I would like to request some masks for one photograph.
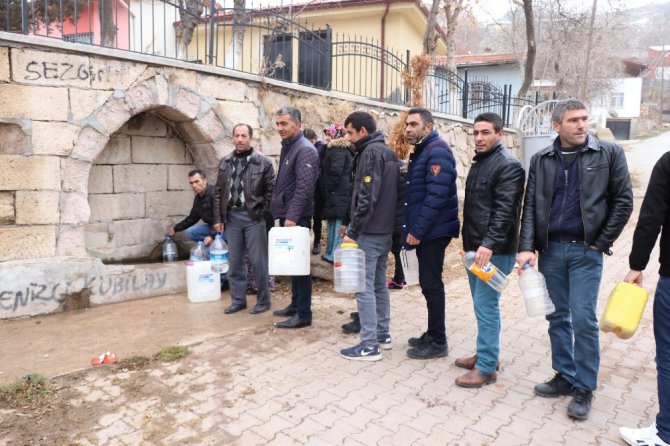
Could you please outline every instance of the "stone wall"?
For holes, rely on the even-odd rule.
[[[342,122],[351,111],[365,109],[377,117],[380,130],[388,134],[403,108],[293,85],[291,89],[278,82],[216,68],[54,40],[0,33],[0,319],[60,311],[73,308],[72,302],[100,303],[185,291],[185,277],[175,265],[107,265],[103,262],[121,262],[146,258],[158,247],[165,227],[189,212],[192,198],[185,173],[193,167],[204,169],[214,182],[219,160],[232,150],[231,129],[236,122],[248,123],[254,130],[254,146],[273,158],[279,154],[280,140],[274,129],[274,112],[281,106],[292,105],[302,109],[304,126],[320,129],[332,122]],[[471,123],[461,119],[437,115],[437,128],[455,150],[461,192],[468,164],[474,152]],[[516,151],[514,134],[507,134],[505,143]]]

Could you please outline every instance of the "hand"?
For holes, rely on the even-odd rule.
[[[339,236],[344,239],[347,226],[345,225],[341,225],[338,230]]]
[[[483,246],[480,246],[475,254],[475,262],[479,267],[483,267],[490,261],[493,251],[490,249]]]
[[[208,236],[204,238],[203,243],[204,241],[205,246],[210,246],[213,241],[213,238],[209,236]]]
[[[408,234],[406,240],[407,244],[410,245],[414,246],[420,244],[420,240],[416,238],[411,234]]]
[[[224,231],[225,229],[225,227],[224,223],[217,223],[213,225],[215,226],[214,227],[215,231],[219,233]]]
[[[286,219],[284,223],[284,227],[294,227],[296,226],[296,222],[292,221],[293,220]]]
[[[172,227],[168,227],[165,233],[167,236],[174,237],[175,233],[174,228]]]
[[[356,240],[353,239],[345,235],[344,234],[342,243],[357,243]]]
[[[625,282],[635,284],[639,286],[642,286],[643,279],[643,275],[642,271],[632,270],[630,270],[623,280]]]
[[[600,252],[600,250],[597,246],[593,245],[589,245],[589,248],[598,252]]]
[[[518,266],[517,272],[520,276],[522,274],[524,265],[529,262],[534,267],[536,263],[536,257],[534,251],[522,251],[517,254],[516,259]]]

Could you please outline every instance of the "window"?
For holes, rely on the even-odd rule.
[[[93,33],[78,33],[76,34],[67,34],[63,35],[63,40],[68,42],[75,43],[80,43],[93,44]]]
[[[612,107],[621,108],[624,106],[624,93],[613,93],[611,96],[610,102],[610,106]]]

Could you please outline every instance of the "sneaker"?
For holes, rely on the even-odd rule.
[[[619,429],[620,436],[630,445],[635,446],[670,446],[670,444],[661,439],[658,435],[656,424],[655,422],[651,426],[644,428],[640,428],[636,429],[623,427]]]
[[[406,284],[406,280],[398,280],[392,279],[387,282],[387,285],[388,289],[392,289],[399,290],[403,289]]]
[[[388,335],[378,335],[377,338],[378,344],[381,349],[386,350],[390,350],[392,347],[392,340],[391,336],[387,334]]]
[[[431,343],[433,340],[432,336],[427,334],[426,332],[425,332],[418,337],[415,337],[409,338],[408,343],[410,347],[418,347],[423,344],[426,343]]]
[[[539,396],[546,398],[555,398],[559,396],[568,395],[572,394],[572,385],[563,377],[561,373],[557,373],[550,381],[536,385],[534,388],[534,393]]]
[[[371,347],[366,347],[361,344],[357,345],[349,348],[343,349],[339,352],[341,356],[346,359],[364,361],[377,361],[382,359],[382,355],[377,346]]]
[[[569,403],[567,411],[568,416],[580,420],[586,420],[590,411],[592,402],[593,392],[580,389],[575,389],[572,401]]]
[[[411,358],[416,359],[429,359],[443,357],[448,356],[448,344],[439,344],[435,342],[431,342],[429,343],[424,343],[416,347],[411,348],[407,351],[407,355]]]

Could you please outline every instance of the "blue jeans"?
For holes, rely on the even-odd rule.
[[[339,228],[342,224],[342,219],[328,219],[327,224],[327,240],[326,251],[324,257],[330,261],[333,261],[333,257],[334,251],[342,242],[342,237],[339,236]]]
[[[548,250],[542,253],[539,258],[539,271],[544,274],[550,298],[556,307],[556,311],[545,318],[549,321],[549,335],[552,352],[552,367],[576,388],[587,391],[594,391],[597,386],[597,378],[600,360],[598,323],[596,312],[596,307],[603,266],[603,254],[586,246],[582,243],[560,242],[549,242]]]
[[[388,256],[391,246],[391,234],[371,234],[365,233],[360,235],[357,241],[359,248],[365,252],[366,286],[365,291],[356,293],[357,305],[361,327],[360,336],[362,344],[367,347],[377,346],[377,337],[388,335],[390,322],[390,302],[388,288],[386,284],[386,273]]]
[[[495,373],[499,357],[500,317],[499,300],[500,294],[476,276],[466,269],[472,296],[478,331],[476,343],[477,360],[476,368],[487,373]],[[515,254],[494,254],[491,258],[491,262],[504,274],[509,275],[514,268],[515,260]]]
[[[312,292],[312,278],[310,274],[303,276],[291,276],[292,293],[291,302],[291,306],[296,308],[299,318],[312,320],[311,302]],[[310,218],[301,217],[298,221],[296,225],[310,229]],[[285,219],[281,217],[280,224],[283,228],[285,224]]]
[[[206,224],[197,224],[186,229],[187,235],[190,240],[197,242],[204,241],[205,238],[210,235],[210,233],[214,232],[213,228]],[[223,237],[225,240],[225,233]]]
[[[654,300],[653,309],[653,324],[656,347],[657,385],[658,389],[659,411],[656,418],[656,422],[659,436],[666,442],[670,442],[670,276],[661,276],[657,284]]]

